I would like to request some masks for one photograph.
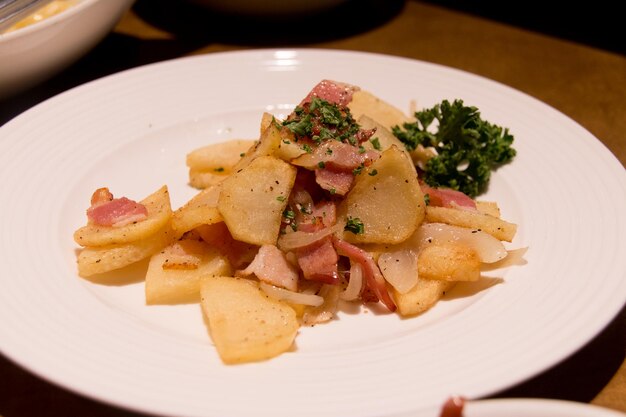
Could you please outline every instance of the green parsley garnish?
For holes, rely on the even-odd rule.
[[[355,218],[349,217],[345,226],[344,227],[344,231],[348,231],[354,234],[360,234],[364,233],[364,225],[362,221],[358,218]]]
[[[381,146],[379,139],[376,137],[371,139],[370,138],[370,142],[374,148],[375,149],[380,151],[382,149]]]
[[[284,196],[278,196],[277,195],[276,200],[280,202],[284,202],[286,199],[286,197]]]
[[[407,150],[413,150],[419,145],[436,148],[437,156],[429,159],[424,168],[424,181],[432,187],[447,187],[461,191],[471,197],[475,197],[486,190],[492,170],[512,160],[517,152],[511,147],[514,138],[507,129],[490,123],[482,119],[477,108],[464,105],[462,100],[457,99],[452,103],[445,100],[431,108],[415,113],[416,122],[393,127],[393,134],[406,145]],[[437,130],[429,128],[436,119],[438,123]]]
[[[213,169],[215,170],[213,171],[218,172],[224,172],[225,169],[222,167],[218,167]]]
[[[375,169],[372,170],[372,171],[367,174],[370,176],[374,176],[378,174],[378,171]]]
[[[323,161],[319,161],[321,162],[318,162],[317,166],[322,169],[325,168],[325,162]]]
[[[355,176],[360,174],[364,167],[364,164],[362,163],[356,168],[354,168],[352,172]]]
[[[339,106],[314,96],[311,101],[295,108],[294,111],[287,120],[283,121],[283,125],[295,135],[296,139],[307,137],[317,143],[332,139],[353,144],[357,143],[356,135],[359,131],[360,127],[353,118],[348,108]]]

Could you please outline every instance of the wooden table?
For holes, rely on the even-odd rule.
[[[278,23],[267,19],[251,20],[222,16],[179,3],[165,13],[166,0],[140,0],[122,19],[111,34],[88,55],[69,69],[42,85],[0,102],[0,124],[48,97],[87,81],[131,67],[183,56],[262,47],[311,47],[375,52],[419,59],[458,68],[502,82],[542,100],[572,118],[596,136],[625,164],[626,158],[626,55],[620,44],[586,46],[581,39],[576,42],[527,30],[521,27],[421,1],[360,1],[358,11],[339,8],[325,15],[323,19],[284,19]],[[499,397],[538,397],[564,399],[595,404],[626,412],[626,308],[595,338],[578,352],[558,365],[528,381],[495,395]],[[0,415],[5,417],[22,416],[139,416],[134,413],[92,401],[57,387],[32,375],[0,356]]]

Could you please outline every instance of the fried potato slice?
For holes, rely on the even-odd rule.
[[[218,202],[218,208],[229,230],[234,238],[240,241],[257,245],[270,244],[275,245],[278,237],[283,212],[296,177],[296,168],[277,158],[270,156],[259,156],[248,165],[232,175],[222,183],[222,189]]]
[[[497,202],[477,200],[475,201],[477,210],[483,214],[487,214],[494,217],[500,218],[501,212]]]
[[[217,207],[219,196],[222,188],[219,184],[206,188],[201,191],[184,205],[175,211],[172,215],[172,227],[177,234],[177,236],[181,236],[185,233],[200,226],[213,224],[224,221]]]
[[[151,257],[145,279],[145,295],[147,304],[170,304],[196,302],[200,302],[200,288],[203,281],[214,276],[228,276],[233,273],[230,263],[226,257],[216,248],[197,240],[186,239],[173,243],[179,247],[173,250],[168,250],[172,245]],[[184,260],[175,266],[168,266],[168,263],[176,263],[177,259]],[[186,258],[192,258],[191,262],[186,262]],[[176,253],[181,251],[183,255]]]
[[[338,208],[338,218],[345,222],[350,219],[359,219],[364,225],[363,233],[355,234],[349,231],[342,234],[345,240],[358,243],[387,243],[392,244],[401,242],[410,237],[421,223],[424,216],[424,198],[419,186],[415,169],[409,157],[397,147],[392,145],[368,168],[363,170],[355,179],[354,185]]]
[[[456,284],[455,282],[439,280],[431,280],[422,278],[418,278],[417,284],[409,291],[405,293],[401,293],[392,288],[392,296],[397,306],[397,312],[402,316],[412,316],[420,314],[428,310],[432,307]]]
[[[86,277],[119,269],[149,257],[166,247],[175,240],[175,234],[172,229],[169,221],[168,223],[155,233],[146,238],[128,243],[98,247],[89,247],[82,249],[78,256],[77,261],[79,276]]]
[[[219,355],[224,363],[231,364],[265,360],[275,357],[291,348],[299,327],[295,311],[290,306],[267,295],[261,290],[256,282],[244,279],[229,277],[212,277],[203,282],[201,288],[201,304],[208,321],[210,334]]]
[[[186,163],[189,168],[201,171],[210,171],[230,173],[232,169],[239,161],[246,152],[254,145],[255,141],[247,139],[235,139],[223,142],[211,144],[194,150],[187,155],[186,159]]]
[[[385,150],[389,148],[393,145],[407,154],[407,156],[411,157],[410,153],[407,151],[405,146],[389,129],[367,115],[363,115],[357,120],[362,129],[368,130],[371,129],[376,129],[371,141],[363,142],[363,146],[367,149],[374,149],[373,140],[377,139],[380,146],[380,150]]]
[[[357,120],[364,114],[389,129],[397,125],[401,125],[412,120],[404,112],[367,91],[363,90],[359,90],[353,93],[352,99],[348,106],[355,120]]]
[[[191,152],[187,155],[187,165],[189,168],[189,183],[193,188],[202,189],[218,184],[226,178],[246,153],[250,149],[254,146],[255,140],[239,139],[224,142],[212,144],[195,150]]]
[[[452,244],[445,244],[437,245],[433,244],[423,248],[419,254],[417,264],[418,276],[423,279],[450,281],[477,281],[480,277],[481,262],[476,251],[467,246]]]
[[[140,202],[147,208],[148,216],[145,220],[119,227],[109,226],[103,226],[90,223],[76,230],[74,234],[74,239],[76,243],[82,246],[96,247],[128,243],[146,238],[155,233],[165,225],[170,220],[172,213],[170,202],[170,198],[167,186],[164,186]]]
[[[426,216],[425,221],[432,222],[444,223],[483,231],[490,234],[500,240],[511,242],[516,234],[517,229],[517,225],[493,216],[476,211],[472,211],[445,207],[428,206],[426,209]]]
[[[269,123],[266,129],[262,132],[259,140],[254,143],[254,144],[239,161],[234,167],[232,172],[236,173],[248,165],[257,158],[263,156],[274,156],[277,150],[279,149],[282,139],[280,131],[276,123]]]

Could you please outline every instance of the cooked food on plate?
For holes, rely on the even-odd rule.
[[[259,137],[215,143],[191,151],[186,157],[190,185],[198,189],[196,195],[181,207],[172,210],[167,185],[138,201],[116,196],[106,187],[94,191],[87,213],[88,223],[74,232],[75,241],[83,247],[78,256],[78,273],[85,277],[116,270],[149,258],[145,282],[145,301],[148,305],[199,302],[206,317],[211,338],[222,361],[228,364],[266,360],[291,349],[299,328],[332,321],[341,303],[379,304],[389,312],[408,318],[428,311],[454,286],[479,280],[484,267],[517,263],[521,253],[505,246],[515,238],[517,225],[502,218],[497,202],[475,199],[487,186],[491,170],[514,159],[513,136],[506,130],[481,119],[478,109],[466,106],[459,100],[444,103],[410,116],[368,92],[350,84],[323,79],[283,121],[268,113],[261,115]]]

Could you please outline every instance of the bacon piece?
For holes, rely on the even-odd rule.
[[[105,188],[100,188],[95,191],[92,195],[91,200],[91,206],[93,206],[105,203],[114,199],[113,195],[109,190],[108,188],[104,187]]]
[[[333,226],[336,222],[336,206],[334,202],[330,201],[323,201],[318,203],[307,213],[300,212],[295,216],[299,231],[310,233],[320,230],[324,228]]]
[[[364,152],[357,147],[350,144],[341,142],[334,140],[328,140],[321,144],[310,153],[305,154],[292,161],[292,164],[310,169],[317,169],[322,165],[326,167],[349,172],[362,165],[367,166],[380,157],[380,153],[375,150],[369,150]]]
[[[463,397],[450,397],[444,404],[442,408],[441,413],[439,417],[463,417],[463,411],[465,400]]]
[[[193,253],[189,245],[184,246],[182,242],[178,242],[169,246],[163,250],[163,253],[168,255],[162,265],[162,269],[171,270],[193,270],[198,268],[200,263],[200,257]]]
[[[339,258],[331,240],[331,236],[326,236],[325,238],[305,247],[296,250],[297,260],[305,278],[311,280],[318,281],[329,284],[339,284],[339,276],[337,263]]]
[[[333,238],[333,243],[339,254],[346,256],[352,261],[358,262],[361,266],[364,278],[367,286],[378,299],[392,312],[396,310],[396,306],[387,289],[384,278],[372,256],[363,250],[341,239]]]
[[[293,291],[297,291],[298,277],[298,273],[293,265],[288,262],[282,251],[273,245],[264,245],[259,248],[258,253],[248,267],[243,270],[235,272],[237,276],[245,276],[254,274],[258,279],[269,284],[287,289]]]
[[[346,106],[351,102],[353,93],[359,90],[359,87],[345,83],[328,80],[323,80],[318,83],[302,101],[300,105],[304,104],[311,101],[313,97],[316,97],[341,106]]]
[[[292,161],[292,164],[309,169],[315,170],[315,179],[319,186],[327,191],[331,191],[339,195],[345,195],[350,189],[352,185],[354,177],[353,171],[358,168],[363,166],[367,166],[380,157],[380,152],[373,150],[363,152],[358,148],[349,144],[331,140],[323,143],[316,148],[312,153],[303,155]]]
[[[256,246],[244,242],[238,241],[233,238],[224,222],[207,225],[202,225],[194,230],[199,234],[203,241],[217,248],[223,255],[227,256],[233,268],[240,268],[252,262],[258,251]]]
[[[354,179],[354,175],[350,172],[338,171],[331,169],[320,169],[315,171],[316,175],[316,182],[324,189],[338,195],[343,196],[351,189]]]
[[[425,195],[428,194],[429,198],[429,204],[433,206],[476,210],[476,205],[475,201],[465,194],[459,191],[447,188],[434,188],[420,182],[420,188]]]
[[[91,207],[88,208],[87,213],[88,220],[95,225],[119,227],[132,223],[144,220],[148,217],[148,213],[147,209],[144,205],[124,197],[120,198],[113,198],[113,196],[107,188],[100,188],[93,193],[91,200]]]

